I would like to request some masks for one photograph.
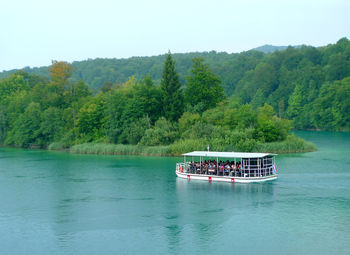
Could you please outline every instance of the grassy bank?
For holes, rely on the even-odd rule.
[[[112,155],[134,155],[155,156],[167,156],[172,155],[169,146],[145,146],[131,145],[117,144],[95,143],[85,143],[83,144],[75,145],[70,148],[70,153],[87,154]]]
[[[132,155],[155,156],[178,156],[186,152],[197,150],[205,150],[208,143],[203,140],[187,140],[185,141],[180,141],[168,146],[149,146],[131,145],[117,144],[95,143],[86,143],[72,146],[70,149],[70,153],[87,154],[110,155]],[[316,146],[310,142],[305,141],[305,140],[294,135],[289,135],[286,140],[280,142],[264,143],[258,143],[252,144],[252,147],[246,151],[263,152],[268,152],[281,154],[284,153],[290,153],[309,152],[317,150]],[[233,146],[228,146],[223,149],[215,146],[211,146],[211,151],[235,151]]]
[[[281,154],[286,153],[292,153],[309,152],[316,151],[317,147],[312,143],[305,140],[294,135],[289,135],[286,140],[280,142],[264,143],[257,143],[255,151],[258,152],[268,152]]]

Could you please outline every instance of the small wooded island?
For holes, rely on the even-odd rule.
[[[322,48],[304,47],[299,49],[289,48],[285,51],[268,54],[259,53],[254,51],[238,54],[241,60],[241,76],[236,82],[234,92],[226,89],[228,76],[220,77],[213,72],[202,57],[194,57],[188,73],[183,82],[177,72],[172,54],[168,53],[162,66],[162,75],[160,80],[153,79],[150,75],[137,79],[132,75],[126,82],[106,83],[98,90],[91,90],[83,80],[75,81],[70,78],[76,70],[67,62],[53,62],[48,70],[49,76],[32,74],[22,70],[14,72],[0,81],[0,143],[4,146],[58,150],[68,150],[74,153],[151,155],[179,155],[188,151],[205,150],[208,144],[213,151],[232,151],[281,153],[315,151],[317,147],[290,133],[292,128],[305,128],[331,130],[347,130],[349,126],[349,96],[350,80],[349,60],[342,59],[343,53],[350,48],[349,40],[343,38],[336,44]],[[252,67],[244,66],[250,58]],[[236,62],[232,62],[232,66],[240,67]]]

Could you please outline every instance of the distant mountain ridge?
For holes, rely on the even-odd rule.
[[[143,79],[148,73],[156,83],[160,83],[163,66],[166,54],[146,57],[132,57],[124,59],[110,58],[98,58],[72,62],[73,70],[73,74],[71,78],[72,83],[81,80],[87,83],[91,89],[98,89],[107,82],[118,83],[122,83],[128,80],[131,75],[138,79]],[[176,53],[172,54],[176,64],[176,69],[179,74],[181,83],[184,84],[187,76],[192,65],[192,59],[198,57],[203,58],[210,67],[219,74],[222,67],[228,65],[234,68],[239,63],[243,56],[248,58],[252,58],[252,63],[248,64],[249,68],[254,68],[258,61],[263,58],[264,53],[255,51],[250,51],[239,53],[231,53],[211,51],[209,52]],[[11,74],[19,70],[22,70],[31,74],[39,75],[49,77],[48,66],[41,67],[26,67],[22,69],[17,69],[0,72],[0,79],[8,77]]]
[[[281,51],[287,49],[289,47],[298,48],[302,47],[302,45],[290,46],[276,46],[268,44],[266,44],[252,49],[250,50],[254,50],[259,51],[265,53],[272,53],[276,51]]]
[[[106,82],[124,82],[132,75],[138,78],[143,78],[148,72],[156,81],[160,79],[162,64],[165,58],[165,54],[156,56],[134,57],[120,59],[116,58],[100,58],[77,61],[73,61],[72,64],[75,70],[72,77],[72,81],[82,80],[88,84],[90,88],[94,89],[99,88]],[[183,83],[190,67],[192,63],[191,59],[195,57],[201,57],[214,66],[222,65],[227,61],[235,61],[240,56],[245,55],[243,56],[252,55],[248,52],[255,51],[267,54],[277,51],[283,51],[289,47],[298,48],[302,46],[275,46],[266,44],[241,53],[231,53],[211,51],[209,52],[201,52],[179,53],[173,54],[180,77]],[[33,67],[27,67],[29,66],[18,69],[13,69],[0,72],[0,79],[5,78],[16,71],[21,70],[33,74],[49,77],[48,70],[49,66]],[[102,67],[106,68],[104,71]]]

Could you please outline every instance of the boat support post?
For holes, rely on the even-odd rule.
[[[219,170],[218,172],[219,167],[217,166],[219,165],[218,156],[216,162],[217,167],[217,171],[216,174],[219,175]]]
[[[186,156],[184,156],[184,162],[183,171],[185,171],[186,165]],[[187,170],[186,169],[186,171],[187,171]]]

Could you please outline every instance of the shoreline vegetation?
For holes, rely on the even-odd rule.
[[[164,146],[148,146],[124,144],[98,143],[94,142],[88,143],[76,144],[69,148],[65,148],[63,144],[59,142],[53,142],[44,150],[53,151],[63,151],[74,154],[83,154],[106,155],[128,155],[151,156],[180,156],[184,153],[196,150],[204,150],[203,147],[196,147],[196,145],[200,144],[204,145],[203,141],[190,141],[185,145],[180,147],[176,144]],[[305,140],[291,133],[286,140],[280,142],[264,143],[257,143],[253,150],[250,152],[261,152],[281,154],[314,152],[319,149],[311,142]],[[37,147],[26,148],[29,149],[41,149]],[[17,148],[12,146],[6,146],[9,148]]]
[[[203,147],[196,147],[197,144],[204,143],[201,141],[190,141],[182,146],[177,143],[166,146],[149,146],[133,145],[117,144],[95,143],[87,143],[75,145],[68,149],[68,152],[76,154],[85,154],[108,155],[130,155],[153,156],[179,156],[183,153],[195,150],[203,150]],[[257,143],[251,152],[267,152],[280,154],[291,153],[309,152],[316,151],[317,147],[313,143],[305,141],[305,140],[294,135],[289,135],[285,141],[266,143]],[[54,144],[49,145],[49,150],[60,150],[60,144]]]

